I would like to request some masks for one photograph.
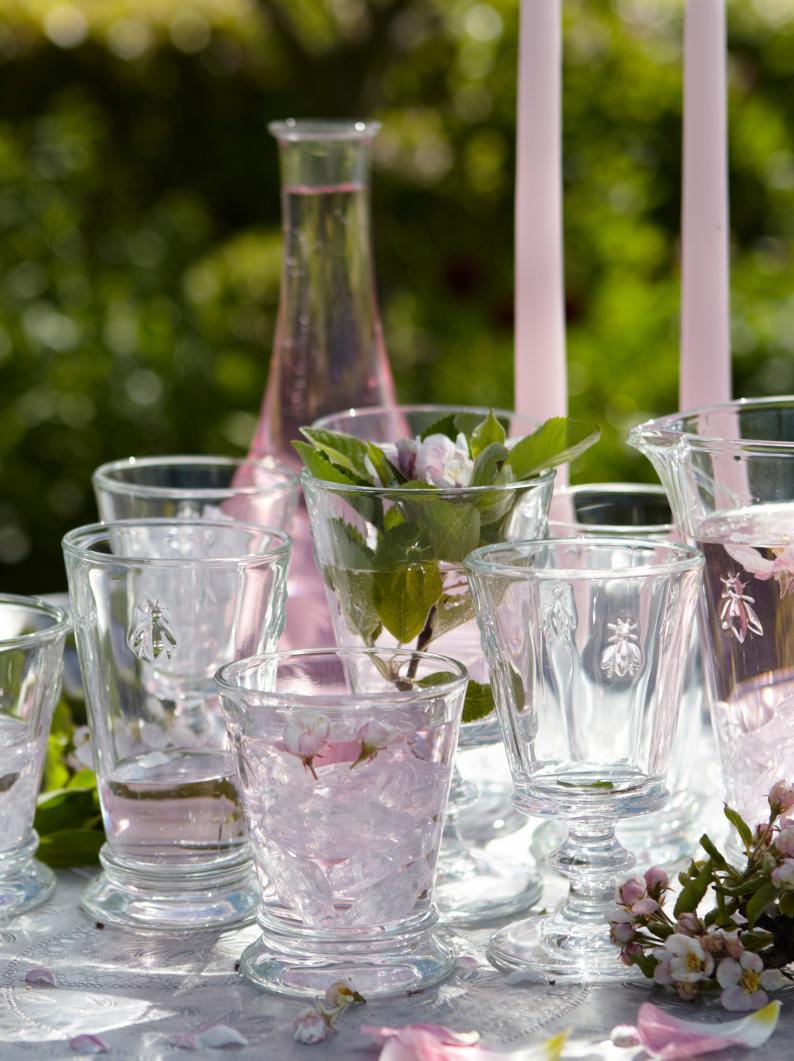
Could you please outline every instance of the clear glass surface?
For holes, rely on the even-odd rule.
[[[278,653],[226,665],[216,677],[232,744],[239,761],[243,803],[262,891],[261,938],[243,953],[240,969],[253,981],[281,994],[321,996],[330,984],[344,978],[369,999],[433,985],[453,971],[455,957],[431,932],[436,920],[432,891],[466,681],[466,670],[454,660],[423,653],[385,650],[342,649]]]
[[[50,869],[33,858],[39,841],[33,826],[52,713],[60,692],[64,641],[69,624],[65,611],[35,598],[0,594],[0,820],[0,921],[25,911],[45,900],[55,886],[55,878]]]
[[[299,479],[294,471],[270,458],[256,461],[219,457],[189,456],[155,456],[151,457],[133,457],[101,465],[93,474],[92,480],[100,517],[104,521],[151,518],[233,519],[288,531],[300,491]]]
[[[64,552],[107,843],[99,856],[104,871],[84,892],[83,905],[99,919],[140,927],[190,928],[221,925],[253,918],[258,899],[240,801],[239,782],[212,676],[221,662],[274,648],[282,627],[289,539],[283,532],[237,521],[148,519],[99,524],[71,531],[64,539]]]
[[[692,633],[683,682],[678,725],[670,756],[668,779],[671,797],[664,809],[651,815],[628,819],[619,828],[620,839],[630,846],[642,868],[655,864],[667,865],[692,855],[698,837],[693,834],[702,800],[691,788],[695,766],[701,763],[704,744],[709,744],[704,727],[709,725],[698,630],[696,623]],[[663,487],[658,485],[629,483],[590,483],[573,486],[556,486],[551,505],[548,534],[551,539],[585,535],[621,537],[647,537],[677,541],[682,540],[672,521],[672,514]],[[533,837],[533,852],[542,851],[543,834]],[[558,827],[549,825],[545,829],[550,844]]]
[[[466,560],[514,784],[516,805],[528,814],[567,820],[569,837],[551,857],[551,865],[569,878],[569,894],[557,912],[503,928],[492,937],[489,955],[499,967],[535,969],[549,978],[588,982],[632,977],[610,940],[607,923],[614,906],[615,882],[635,861],[615,837],[615,824],[622,818],[658,810],[667,798],[665,778],[679,711],[681,685],[703,565],[702,557],[693,549],[644,539],[581,538],[497,544],[474,552]]]
[[[253,458],[272,456],[298,470],[300,462],[290,443],[300,437],[299,430],[323,414],[352,405],[376,405],[396,401],[393,379],[385,349],[376,294],[371,246],[369,191],[371,142],[381,126],[375,122],[290,120],[269,125],[278,142],[281,173],[283,248],[279,309],[265,393],[249,456]],[[331,641],[330,621],[322,581],[314,565],[307,512],[302,504],[298,507],[291,531],[294,543],[284,648],[323,646]]]
[[[554,472],[546,472],[533,481],[486,487],[392,489],[347,487],[320,481],[304,473],[303,485],[314,538],[315,560],[325,579],[337,645],[408,646],[444,653],[463,663],[470,673],[469,702],[478,694],[489,698],[488,674],[463,561],[465,553],[481,542],[542,536],[553,488]],[[444,920],[469,923],[514,913],[531,905],[541,894],[538,876],[524,861],[490,857],[486,851],[466,847],[460,836],[459,815],[465,811],[469,827],[476,812],[477,789],[455,772],[435,897]],[[444,415],[463,412],[482,419],[490,410],[432,405],[352,410],[324,418],[313,425],[386,444],[418,434]],[[501,739],[495,711],[461,726],[460,749],[475,748]],[[537,422],[497,409],[511,439],[531,433]],[[493,820],[511,812],[510,804],[495,805],[491,792],[484,832]],[[433,511],[444,520],[443,534],[436,533]],[[394,610],[388,602],[408,601],[408,610]]]
[[[794,775],[794,490],[794,396],[759,400],[743,400],[648,422],[633,429],[628,440],[652,460],[667,490],[675,516],[685,535],[702,549],[706,563],[702,611],[703,651],[712,704],[712,717],[721,757],[726,801],[752,823],[766,818],[766,794],[774,781]]]

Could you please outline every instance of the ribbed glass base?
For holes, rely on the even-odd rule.
[[[32,830],[29,838],[15,849],[0,853],[0,919],[12,917],[31,909],[46,900],[52,892],[56,882],[54,874],[48,867],[34,859],[34,854],[38,846],[38,835]]]

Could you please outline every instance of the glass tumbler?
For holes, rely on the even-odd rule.
[[[56,884],[51,870],[34,859],[38,838],[33,823],[52,714],[60,692],[64,641],[69,625],[66,612],[35,598],[0,594],[0,819],[0,919],[21,913],[46,899]]]
[[[671,751],[668,776],[671,798],[663,810],[650,815],[627,819],[619,827],[618,834],[631,848],[643,868],[653,864],[670,864],[691,855],[697,837],[693,834],[703,802],[692,786],[696,768],[705,765],[710,743],[708,706],[705,700],[702,659],[696,622],[692,632],[682,686],[681,705],[675,739]],[[632,483],[589,483],[573,486],[557,485],[551,505],[547,537],[560,538],[584,535],[636,538],[640,537],[677,542],[682,538],[676,529],[664,489],[661,485]],[[533,852],[538,854],[546,840],[552,843],[558,827],[548,823],[533,838]]]
[[[450,659],[421,652],[351,648],[278,653],[227,664],[218,672],[217,681],[240,771],[244,808],[263,895],[259,918],[263,936],[243,952],[240,969],[251,980],[277,993],[316,997],[342,978],[368,998],[400,994],[435,984],[453,971],[454,955],[432,932],[437,919],[432,892],[467,677],[465,667]]]
[[[607,928],[618,878],[635,862],[614,834],[619,819],[661,809],[667,798],[665,778],[679,710],[681,685],[703,566],[703,557],[693,548],[649,540],[578,538],[498,544],[472,552],[466,561],[514,783],[516,806],[525,813],[568,821],[568,837],[550,858],[551,866],[569,878],[568,896],[552,916],[530,918],[498,930],[491,939],[489,957],[498,967],[535,970],[548,978],[587,982],[630,978],[634,973],[621,964]]]
[[[289,531],[292,516],[300,494],[299,478],[290,468],[269,458],[249,460],[209,456],[155,456],[151,457],[133,457],[104,464],[95,470],[92,480],[100,517],[104,521],[151,518],[233,519]]]
[[[259,900],[240,801],[239,782],[213,680],[214,671],[225,661],[273,649],[281,632],[290,542],[283,532],[235,521],[149,519],[91,525],[68,532],[63,543],[78,651],[83,675],[99,792],[107,841],[99,854],[103,872],[83,891],[82,906],[98,919],[130,926],[185,929],[226,925],[252,918]]]

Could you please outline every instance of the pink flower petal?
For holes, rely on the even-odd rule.
[[[718,1051],[734,1045],[756,1047],[765,1043],[775,1029],[779,1016],[780,1002],[776,1001],[741,1020],[723,1023],[686,1021],[671,1016],[650,1003],[644,1003],[639,1009],[636,1030],[639,1041],[646,1051],[660,1061],[675,1061]]]
[[[108,1045],[99,1037],[92,1034],[81,1034],[70,1039],[69,1044],[71,1050],[77,1053],[94,1054],[109,1053]]]
[[[768,580],[773,574],[775,570],[775,561],[766,559],[754,548],[736,543],[724,544],[725,551],[747,571],[760,580]]]
[[[57,986],[57,980],[55,974],[52,970],[42,967],[33,967],[26,972],[25,979],[26,983],[32,985],[52,986],[53,987]]]

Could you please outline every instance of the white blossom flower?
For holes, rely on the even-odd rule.
[[[714,960],[697,939],[674,932],[666,939],[664,946],[655,950],[654,955],[659,961],[655,971],[655,978],[657,982],[675,986],[682,985],[692,985],[709,977],[714,968]]]
[[[794,825],[788,825],[781,829],[775,838],[774,845],[781,853],[787,856],[794,856]]]
[[[78,771],[85,769],[94,770],[93,752],[89,728],[86,724],[76,727],[72,735],[73,750],[67,755],[66,760],[71,769]]]
[[[467,441],[465,435],[459,434],[454,442],[445,435],[433,434],[424,439],[420,444],[416,454],[415,469],[416,479],[441,487],[464,487],[470,485],[473,471],[474,463],[470,455]]]
[[[330,720],[323,714],[316,712],[294,713],[287,724],[283,736],[283,743],[288,752],[299,757],[310,772],[316,777],[313,765],[313,757],[325,746],[331,727]]]
[[[786,858],[781,864],[773,869],[771,875],[771,881],[776,887],[785,891],[794,890],[794,859],[790,858]]]
[[[328,1024],[323,1014],[318,1009],[310,1008],[300,1012],[293,1022],[293,1036],[295,1040],[304,1044],[311,1045],[321,1042],[328,1036]]]
[[[719,984],[723,989],[720,996],[722,1005],[728,1010],[737,1011],[758,1009],[768,1002],[767,990],[775,990],[786,985],[789,981],[779,970],[773,969],[764,970],[762,959],[756,954],[745,950],[738,961],[732,958],[725,958],[719,963],[716,976]]]

